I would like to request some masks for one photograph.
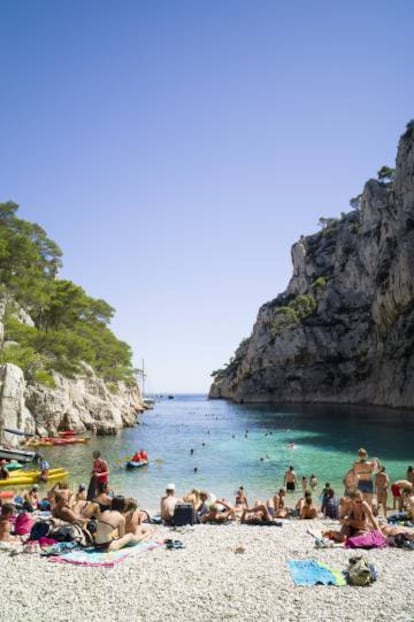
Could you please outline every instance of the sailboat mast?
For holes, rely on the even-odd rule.
[[[144,398],[145,394],[145,374],[144,359],[142,359],[142,373],[141,371],[142,377],[142,399]]]

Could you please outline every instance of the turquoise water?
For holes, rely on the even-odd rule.
[[[116,436],[94,438],[88,445],[78,445],[56,448],[41,448],[53,466],[63,466],[69,469],[72,483],[88,482],[92,461],[92,451],[98,448],[109,462],[111,471],[110,482],[115,491],[137,497],[142,506],[155,509],[167,483],[174,482],[180,495],[194,487],[206,489],[232,501],[238,485],[244,485],[250,500],[268,498],[282,485],[284,472],[291,463],[299,476],[317,474],[321,487],[327,480],[342,492],[342,476],[352,465],[359,447],[365,447],[371,457],[376,456],[386,465],[392,479],[404,477],[407,466],[414,463],[414,413],[373,408],[302,405],[283,406],[279,407],[238,405],[223,401],[207,400],[205,396],[177,396],[172,400],[163,399],[157,402],[154,410],[146,411],[141,417],[141,424],[133,428],[123,430]],[[122,458],[141,448],[146,448],[151,461],[151,465],[135,471],[125,471]],[[289,441],[293,441],[297,448],[289,450]]]

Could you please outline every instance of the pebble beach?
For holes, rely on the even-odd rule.
[[[376,549],[366,552],[369,562],[375,565],[378,575],[377,581],[369,587],[342,586],[295,586],[287,566],[287,560],[317,559],[338,570],[345,570],[350,556],[363,552],[338,547],[316,550],[313,537],[307,533],[308,528],[316,535],[338,524],[332,521],[287,521],[282,527],[252,526],[239,524],[190,526],[175,529],[164,527],[157,528],[155,540],[170,538],[181,541],[186,548],[168,551],[165,546],[130,557],[113,568],[91,568],[52,563],[36,554],[11,555],[0,552],[3,593],[0,611],[0,620],[19,622],[46,622],[109,621],[160,622],[169,619],[184,622],[223,620],[277,622],[311,621],[320,622],[342,621],[365,622],[414,622],[414,551],[396,548]]]

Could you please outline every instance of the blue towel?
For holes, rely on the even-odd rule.
[[[288,563],[292,578],[296,585],[302,586],[322,584],[325,585],[345,585],[345,579],[340,580],[340,573],[337,571],[332,571],[323,564],[320,563],[315,560],[289,560]]]

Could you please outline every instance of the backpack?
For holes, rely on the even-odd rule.
[[[39,540],[40,538],[48,536],[50,530],[52,525],[49,521],[39,521],[34,523],[31,529],[30,534],[29,540]]]
[[[198,521],[196,515],[193,505],[190,503],[177,503],[174,511],[174,515],[171,523],[173,526],[177,526],[192,525]]]
[[[348,581],[350,585],[361,586],[367,586],[371,584],[375,579],[367,559],[366,555],[362,555],[353,557],[349,558],[348,575]]]
[[[93,543],[93,539],[88,531],[84,529],[77,523],[70,524],[65,524],[53,529],[48,535],[59,542],[74,542],[82,547],[86,547],[91,545]]]

